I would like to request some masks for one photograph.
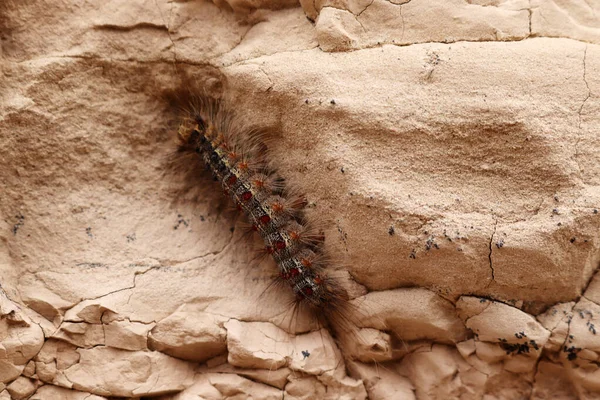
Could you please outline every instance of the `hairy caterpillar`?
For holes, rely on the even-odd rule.
[[[296,305],[306,305],[314,311],[320,322],[331,325],[334,329],[348,324],[348,295],[339,283],[327,269],[327,258],[322,247],[324,236],[307,221],[304,211],[307,201],[287,186],[284,179],[278,175],[269,159],[264,137],[238,119],[225,105],[223,101],[206,96],[197,96],[185,108],[185,114],[178,131],[180,149],[198,153],[215,180],[220,183],[226,195],[231,198],[238,209],[244,212],[253,230],[257,232],[264,241],[264,247],[260,253],[272,256],[279,270],[277,281],[290,287],[296,297]]]

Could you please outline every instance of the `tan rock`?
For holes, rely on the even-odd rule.
[[[36,372],[38,379],[44,382],[50,383],[54,383],[58,372],[55,360],[47,363],[38,361],[36,364]]]
[[[577,393],[571,383],[563,366],[561,365],[542,360],[538,366],[533,386],[531,397],[532,400],[552,399],[569,400],[574,400],[578,399]]]
[[[104,326],[104,333],[105,343],[107,346],[126,350],[145,350],[149,347],[147,345],[149,332],[153,328],[154,324],[146,324],[125,320],[121,321],[114,321]]]
[[[348,363],[348,367],[353,376],[360,377],[363,381],[369,397],[369,399],[377,400],[390,399],[396,399],[416,400],[414,392],[414,387],[410,380],[403,376],[401,376],[388,368],[379,368],[376,366],[353,361]]]
[[[74,389],[85,391],[102,396],[120,396],[124,397],[149,396],[180,391],[192,383],[193,374],[193,366],[186,362],[155,352],[131,352],[105,347],[96,347],[89,349],[78,349],[81,358],[78,363],[65,369],[63,374],[73,385]]]
[[[546,2],[546,1],[535,0],[531,4],[531,27],[532,33],[539,36],[560,37],[568,37],[596,44],[600,43],[600,34],[598,31],[599,26],[597,15],[597,7],[594,3],[576,2],[565,4],[555,1]]]
[[[435,399],[452,398],[457,396],[468,388],[462,380],[462,370],[468,371],[470,368],[455,349],[448,346],[438,345],[433,345],[430,352],[415,352],[405,357],[398,366],[397,370],[400,374],[408,377],[414,386],[417,399]],[[476,387],[467,389],[475,393],[479,392],[483,392],[483,387]]]
[[[31,378],[32,378],[35,373],[35,362],[33,361],[29,361],[23,370],[22,374],[26,377]]]
[[[16,365],[11,361],[7,360],[0,360],[0,382],[5,383],[10,382],[16,378],[21,375],[24,368],[24,366],[20,366]]]
[[[496,343],[500,342],[514,344],[527,344],[528,351],[540,353],[551,333],[546,329],[531,316],[515,308],[502,303],[463,295],[458,301],[456,305],[458,313],[465,322],[466,326],[478,335],[478,340]]]
[[[321,399],[332,398],[327,396],[328,395],[326,387],[319,382],[317,378],[310,376],[312,377],[302,377],[292,378],[285,389],[285,393],[283,398],[287,399],[298,400]]]
[[[49,385],[45,385],[38,388],[34,395],[29,400],[47,400],[51,399],[70,400],[106,400],[106,398],[85,392],[76,391],[63,388],[57,386]]]
[[[200,368],[198,372],[205,373],[220,373],[235,374],[249,379],[256,382],[260,382],[283,390],[288,381],[288,376],[293,373],[290,369],[285,367],[274,370],[250,369],[246,369],[234,367],[230,364],[224,363],[223,364],[211,367],[209,364],[207,369]]]
[[[165,138],[176,124],[174,112],[159,96],[177,85],[175,77],[187,71],[207,89],[224,87],[246,124],[266,130],[274,166],[312,204],[306,213],[323,223],[327,249],[360,285],[372,292],[408,287],[435,292],[436,296],[382,296],[383,307],[359,308],[359,322],[374,309],[382,323],[366,325],[358,357],[398,361],[388,367],[410,377],[420,397],[507,399],[571,395],[567,381],[579,398],[594,398],[598,383],[595,304],[600,304],[597,276],[585,287],[599,265],[600,141],[599,6],[594,1],[484,0],[467,1],[339,0],[289,1],[256,0],[107,2],[97,5],[48,0],[41,9],[37,2],[0,2],[1,57],[0,120],[0,140],[0,276],[8,297],[0,297],[0,376],[10,380],[36,360],[35,374],[42,380],[69,387],[65,373],[77,367],[78,383],[99,380],[144,354],[143,327],[119,322],[151,324],[169,317],[182,303],[230,320],[270,322],[286,330],[292,294],[269,289],[273,263],[253,263],[254,252],[236,224],[225,218],[223,196],[213,187],[169,171],[167,159],[173,148]],[[302,389],[359,396],[360,385],[331,364],[339,356],[329,345],[296,342],[288,335],[293,351],[284,355],[300,379],[287,389],[301,396]],[[76,346],[91,346],[87,331],[95,332],[112,324],[111,346],[136,349],[133,353],[112,349],[81,365]],[[477,305],[459,299],[458,310],[478,337],[470,339],[454,317],[453,302],[465,295],[497,299],[507,304]],[[367,388],[373,393],[410,394],[397,377],[387,377]],[[533,375],[540,350],[525,353],[522,331],[538,345],[549,332],[536,380]],[[206,380],[192,397],[226,397]],[[230,396],[249,397],[233,389],[237,379],[222,375],[219,384]],[[316,320],[306,313],[294,333],[310,331]],[[36,354],[45,338],[54,334],[54,322],[65,327]],[[248,341],[241,350],[261,349],[259,344]],[[113,378],[120,391],[126,378]],[[174,368],[149,362],[161,371]],[[304,374],[323,372],[320,380]],[[0,384],[0,398],[10,397]],[[433,340],[449,345],[441,351]]]
[[[80,359],[80,355],[77,351],[77,347],[67,342],[53,339],[49,339],[44,344],[41,350],[35,357],[36,367],[36,375],[41,381],[68,388],[72,388],[73,384],[64,376],[63,370],[64,370],[78,363]]]
[[[320,47],[325,51],[342,51],[359,48],[364,30],[357,18],[349,11],[331,7],[327,7],[321,10],[316,26],[317,37]]]
[[[188,312],[180,310],[160,321],[156,325],[151,331],[148,337],[150,348],[170,355],[179,358],[192,361],[203,362],[222,353],[227,350],[226,337],[227,333],[223,327],[224,319],[208,313]]]
[[[573,317],[573,307],[577,303],[573,302],[567,303],[560,303],[552,307],[544,313],[537,316],[537,318],[547,330],[551,330],[551,335],[544,347],[546,349],[550,352],[556,353],[561,352],[569,334],[569,328],[570,322]]]
[[[390,335],[376,329],[368,328],[362,328],[350,334],[343,341],[343,347],[345,352],[349,354],[354,358],[364,362],[378,362],[390,360],[394,357],[392,339]]]
[[[24,286],[20,293],[23,303],[38,313],[51,322],[55,321],[59,323],[61,322],[62,315],[65,311],[73,306],[73,303],[65,300],[55,293],[51,291],[40,281],[35,281],[33,285],[29,286]]]
[[[7,386],[7,390],[10,394],[14,400],[19,400],[28,398],[35,392],[36,388],[36,384],[32,380],[25,377],[19,377],[14,381]]]
[[[243,368],[257,368],[275,370],[287,365],[294,351],[291,341],[290,335],[281,329],[269,323],[252,322],[247,323],[232,319],[223,325],[227,331],[227,339],[228,361],[232,365]]]
[[[209,374],[199,374],[194,379],[194,383],[186,389],[174,395],[163,396],[158,399],[163,400],[195,400],[199,399],[214,400],[222,400],[224,397],[219,390],[212,385],[211,383]]]
[[[42,348],[35,358],[35,362],[40,362],[47,363],[56,362],[59,369],[65,369],[77,363],[80,359],[80,355],[77,351],[77,347],[67,342],[53,339],[49,339],[44,344]]]
[[[382,330],[389,330],[401,339],[407,341],[417,340],[426,338],[449,343],[460,341],[466,337],[466,330],[462,322],[456,315],[453,304],[432,292],[424,289],[398,289],[390,291],[374,292],[351,302],[358,309],[359,314],[353,316],[353,320],[365,327],[372,327]]]
[[[367,394],[363,382],[346,376],[346,372],[343,358],[341,353],[328,331],[322,330],[295,336],[293,340],[294,349],[289,366],[292,370],[316,376],[319,381],[326,386],[326,389],[328,398],[350,399],[365,399]]]
[[[25,364],[38,353],[44,342],[44,335],[40,326],[36,324],[15,304],[9,300],[0,288],[0,382],[8,382],[11,376],[13,380],[17,370],[22,371]]]
[[[241,398],[246,398],[270,400],[277,400],[281,399],[283,394],[281,390],[262,384],[254,382],[236,375],[214,374],[209,374],[209,382],[221,393],[224,398],[230,398],[234,396],[238,396]]]
[[[65,341],[74,345],[74,346],[88,348],[98,345],[105,345],[105,337],[104,326],[101,324],[91,324],[84,322],[63,322],[57,331],[52,336],[52,338]]]
[[[107,307],[100,301],[91,300],[87,300],[79,303],[67,310],[64,317],[65,321],[77,323],[80,322],[85,322],[89,324],[101,324],[104,317],[105,318],[109,318],[115,314],[111,309]]]
[[[572,317],[569,326],[569,340],[564,344],[570,344],[578,348],[586,349],[600,354],[600,306],[584,297],[582,297],[573,308]]]

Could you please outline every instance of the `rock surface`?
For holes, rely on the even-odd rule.
[[[53,0],[42,2],[0,2],[0,263],[0,399],[93,398],[157,396],[164,399],[221,398],[444,399],[594,399],[600,391],[600,275],[596,274],[600,259],[600,5],[597,0],[556,1],[528,0],[427,1],[419,0],[235,0],[68,2]],[[288,182],[308,197],[311,217],[324,228],[327,249],[353,279],[351,329],[334,341],[309,312],[292,312],[293,295],[272,286],[273,264],[256,261],[254,244],[244,239],[243,222],[231,216],[220,192],[191,165],[181,172],[170,137],[177,128],[176,112],[163,95],[179,86],[184,75],[211,92],[225,92],[236,112],[251,126],[266,131],[274,163]]]

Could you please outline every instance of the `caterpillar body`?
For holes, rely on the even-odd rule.
[[[323,235],[310,225],[303,212],[307,204],[304,197],[296,194],[275,171],[269,159],[268,151],[263,137],[254,130],[250,130],[218,100],[206,97],[198,98],[187,111],[187,115],[180,126],[178,134],[182,148],[195,151],[203,160],[207,168],[221,185],[225,194],[231,198],[239,210],[243,211],[252,227],[264,241],[263,253],[272,256],[279,270],[278,280],[291,288],[299,304],[308,306],[317,311],[317,317],[323,322],[332,324],[333,320],[344,320],[344,308],[348,306],[348,295],[334,277],[326,271],[326,258],[323,248]]]

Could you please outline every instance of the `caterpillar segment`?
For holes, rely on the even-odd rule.
[[[224,191],[245,214],[252,225],[265,242],[265,252],[273,257],[278,267],[280,279],[287,283],[300,301],[317,308],[333,307],[339,296],[331,279],[323,276],[322,266],[314,262],[320,252],[319,245],[323,238],[320,234],[313,232],[300,215],[306,204],[304,198],[287,192],[282,179],[267,168],[261,154],[263,147],[257,141],[251,141],[246,147],[241,139],[237,140],[233,135],[223,132],[221,128],[227,128],[233,126],[228,117],[216,112],[217,122],[197,115],[193,118],[195,125],[187,132],[180,131],[179,136],[200,155],[216,181],[219,181]]]

